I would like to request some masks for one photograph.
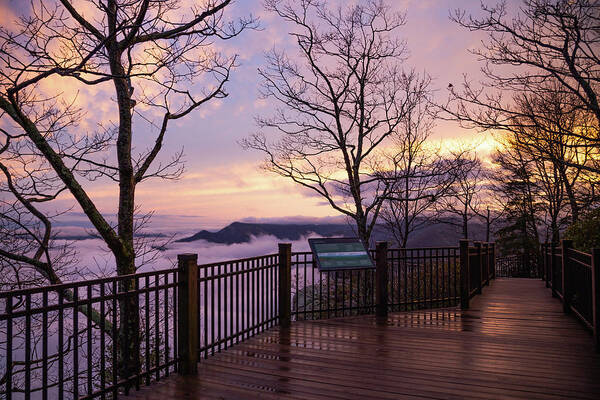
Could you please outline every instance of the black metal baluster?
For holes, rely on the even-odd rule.
[[[244,297],[244,283],[241,284],[242,288],[240,293],[240,282],[244,276],[242,271],[240,275],[240,265],[239,261],[235,261],[235,270],[236,274],[235,283],[236,311],[235,315],[236,319],[236,330],[238,334],[236,336],[236,343],[240,341],[240,337],[239,333],[244,331],[242,324],[243,322],[242,315],[243,311]]]
[[[103,281],[100,285],[100,313],[101,317],[100,322],[100,349],[106,349],[105,337],[105,333],[106,325],[105,320],[106,316],[105,303],[105,284]],[[106,371],[106,351],[100,351],[100,378],[101,398],[102,400],[106,399],[105,388],[106,390],[106,379],[105,375]]]
[[[222,308],[224,314],[222,324],[223,322],[223,331],[222,336],[224,337],[219,340],[222,344],[218,347],[221,349],[221,347],[227,348],[227,342],[228,320],[228,289],[227,280],[228,272],[227,268],[229,263],[224,263],[223,266],[224,270],[223,277],[223,310]]]
[[[48,400],[48,329],[46,329],[48,326],[48,291],[44,290],[43,294],[42,305],[44,311],[42,314],[42,327],[43,325],[42,334],[42,400]]]
[[[251,295],[252,299],[251,303],[252,307],[251,312],[251,334],[253,337],[256,333],[257,309],[257,299],[256,295],[257,289],[257,275],[256,277],[257,265],[258,263],[256,259],[253,259],[252,266],[251,277],[252,283],[251,288],[252,286],[252,293]]]
[[[274,277],[274,266],[277,260],[273,256],[270,258],[269,273],[269,289],[268,287],[269,293],[269,321],[270,319],[269,327],[273,327],[274,309],[274,284],[275,286]]]
[[[274,269],[274,290],[273,294],[274,304],[275,315],[279,318],[279,304],[278,300],[279,286],[279,267],[278,269],[279,261],[279,254],[274,257],[275,262],[273,267]],[[279,323],[279,319],[277,319],[275,323]]]
[[[160,301],[159,280],[159,276],[155,275],[153,278],[154,305],[154,317],[155,339],[154,347],[155,357],[155,377],[156,381],[160,381],[160,323],[159,319]]]
[[[169,334],[169,307],[168,284],[168,273],[164,273],[163,276],[164,280],[163,299],[164,308],[163,311],[164,325],[165,347],[164,352],[165,356],[164,360],[165,366],[165,376],[169,377],[169,363],[170,357]],[[136,278],[136,286],[138,286],[137,280]],[[137,380],[139,387],[139,377]],[[137,287],[136,293],[139,289]]]
[[[259,266],[256,273],[257,282],[256,293],[256,308],[257,312],[256,316],[257,320],[256,319],[257,333],[259,333],[262,329],[262,316],[263,308],[261,303],[262,299],[262,269],[264,265],[264,260],[262,256],[258,261]]]
[[[391,305],[390,308],[391,311],[394,311],[394,274],[394,265],[393,250],[388,250],[386,256],[388,263],[389,279],[388,284],[389,288],[388,291],[389,295],[388,300],[388,304]]]
[[[408,312],[409,300],[409,284],[408,261],[408,253],[406,249],[402,249],[402,264],[404,279],[404,310]]]
[[[79,379],[79,340],[78,327],[79,323],[78,314],[78,287],[73,287],[73,314],[72,318],[73,322],[73,389],[74,399],[77,399],[79,396],[78,377]]]
[[[444,265],[447,270],[447,274],[446,279],[447,277],[446,285],[447,301],[447,305],[448,307],[452,306],[451,295],[451,262],[450,262],[452,255],[452,249],[447,249],[445,253],[444,261]]]
[[[150,355],[151,351],[150,340],[150,290],[149,275],[145,275],[145,290],[146,288],[145,297],[145,355],[146,385],[150,385],[151,373],[151,366]]]
[[[13,340],[12,325],[12,296],[8,295],[6,298],[7,329],[7,334],[6,338],[7,342],[6,353],[6,365],[5,369],[6,383],[6,400],[12,400],[12,366],[13,362],[12,357]]]
[[[331,299],[330,290],[330,273],[328,270],[326,273],[325,271],[327,278],[327,287],[326,285],[327,293],[327,318],[330,318],[330,308],[331,310],[330,303],[330,297]]]
[[[92,285],[88,283],[87,288],[87,307],[88,315],[86,319],[87,325],[87,395],[91,396],[93,392],[92,360],[92,320],[91,316],[93,311],[92,302]],[[103,349],[100,350],[103,352]]]
[[[312,304],[311,309],[312,319],[315,319],[315,270],[314,265],[311,258],[311,288],[312,293],[311,298]],[[307,258],[307,254],[305,254],[304,259],[305,263],[308,263]]]
[[[367,270],[361,270],[363,271],[359,271],[359,273],[362,272],[363,278],[362,280],[363,284],[363,303],[361,311],[363,314],[369,305],[368,302],[368,293],[367,280],[368,282],[367,274]]]
[[[371,309],[371,313],[375,313],[376,301],[376,288],[375,290],[376,280],[375,271],[371,269],[371,302],[372,306]]]
[[[352,308],[352,297],[354,294],[354,289],[352,286],[352,275],[354,275],[354,271],[350,271],[350,291],[349,295],[348,304],[350,310],[349,315],[355,314]]]
[[[429,273],[429,309],[433,308],[433,302],[434,298],[433,291],[433,277],[434,273],[433,268],[434,268],[433,263],[433,254],[432,249],[427,250],[423,252],[424,262],[429,264],[429,269],[428,267]],[[429,257],[427,257],[427,252],[429,252]]]
[[[434,266],[435,274],[435,306],[433,307],[441,307],[440,298],[440,264],[439,253],[438,249],[435,249],[435,268]]]
[[[263,326],[263,330],[267,329],[268,325],[268,309],[267,286],[267,282],[268,276],[267,274],[269,266],[270,258],[265,258],[264,264],[262,272],[263,278],[263,283],[262,288],[263,286],[262,300],[263,318],[262,322]]]
[[[25,391],[24,395],[26,400],[30,400],[31,388],[31,339],[31,294],[25,294],[25,352],[24,356],[25,368],[25,378],[24,387]]]
[[[217,311],[217,338],[216,343],[218,352],[221,352],[222,330],[222,300],[221,302],[222,294],[222,290],[221,286],[222,280],[222,271],[221,273],[222,265],[218,263],[217,268],[217,276],[218,274],[217,283],[217,304],[218,302],[216,313]]]
[[[118,377],[117,373],[118,365],[118,356],[117,354],[118,350],[117,327],[118,320],[117,319],[118,315],[117,300],[118,293],[117,286],[117,281],[113,279],[112,284],[112,291],[113,295],[112,306],[113,319],[112,324],[112,384],[113,398],[117,399],[118,393]]]
[[[260,288],[260,321],[261,331],[265,329],[266,319],[266,315],[267,304],[265,300],[266,288],[266,284],[265,271],[267,267],[269,259],[263,256],[262,262],[262,266],[260,272],[261,278],[260,276],[261,281]]]
[[[246,334],[246,338],[250,337],[250,311],[250,281],[251,269],[254,265],[254,261],[245,261],[246,266],[244,274],[246,281],[246,320],[246,328],[245,326]]]
[[[248,323],[247,328],[248,330],[247,337],[253,336],[253,302],[252,304],[254,286],[253,283],[253,271],[255,267],[255,260],[253,259],[248,261],[247,268],[247,290],[248,288],[247,297],[247,313]]]
[[[211,354],[214,354],[214,348],[216,340],[215,339],[215,300],[215,279],[216,279],[214,271],[215,266],[214,264],[210,266],[211,274],[211,291],[210,289],[211,294],[210,299],[211,297],[211,311],[210,316],[211,336],[211,340],[210,344],[211,348]]]
[[[299,289],[298,282],[298,268],[296,268],[296,274],[295,272],[296,278],[296,293],[298,293],[298,287]],[[298,296],[296,296],[296,306],[295,310],[298,311]]]
[[[234,264],[229,262],[229,273],[230,295],[230,300],[229,325],[230,329],[229,333],[230,341],[230,345],[234,344],[233,337],[234,339],[234,299],[234,278],[238,278],[234,273]],[[237,296],[237,293],[235,293],[235,296]]]
[[[270,301],[269,282],[269,278],[270,268],[272,260],[272,257],[265,257],[265,266],[263,271],[264,283],[263,303],[264,307],[264,319],[263,321],[264,325],[264,329],[268,329],[269,325],[269,309]]]
[[[417,251],[417,280],[416,282],[417,286],[417,290],[418,308],[421,309],[422,305],[423,297],[421,293],[421,265],[422,267],[420,260],[421,251]]]
[[[208,315],[209,311],[208,302],[208,267],[204,266],[206,267],[202,268],[204,280],[204,290],[203,294],[204,300],[204,346],[205,356],[204,354],[205,359],[208,358],[208,336],[209,330]]]
[[[342,304],[341,310],[342,312],[342,316],[346,315],[345,314],[345,270],[343,270],[342,273],[342,283],[341,281],[342,287],[342,294],[341,292],[342,300],[341,298]]]
[[[137,309],[139,306],[138,296],[139,286],[139,279],[135,275],[132,279],[134,284],[133,293],[128,287],[127,294],[128,302],[130,297],[135,299],[136,305],[134,309],[137,313]],[[135,387],[138,391],[140,387],[140,377],[139,370],[140,369],[136,368],[136,373],[134,377],[128,377],[125,393],[128,396],[132,378],[136,379],[135,380]],[[134,349],[140,350],[139,325],[138,327],[138,331],[134,338]],[[131,356],[135,357],[136,361],[135,366],[139,365],[139,354],[134,354]],[[137,316],[136,314],[136,325],[139,324],[139,311]]]
[[[319,310],[318,319],[322,319],[323,309],[322,290],[323,285],[322,272],[318,270],[319,282]],[[313,270],[315,267],[315,262],[313,258]]]
[[[307,319],[307,299],[308,295],[307,290],[308,292],[307,273],[307,255],[308,254],[304,253],[303,257],[304,285],[303,293],[304,293],[303,299],[304,297],[303,314],[303,319]],[[296,270],[298,270],[299,269],[297,263],[296,266]],[[296,291],[296,296],[298,296],[298,291]]]
[[[454,273],[454,295],[456,299],[456,304],[458,304],[459,299],[458,301],[459,293],[458,289],[459,275],[458,277],[459,271],[459,251],[458,249],[454,249],[453,265]]]
[[[415,270],[414,255],[415,250],[411,250],[410,267],[411,265],[411,310],[413,310],[420,300],[417,293],[415,293],[415,283],[418,289],[419,283],[419,275],[420,277],[418,266]]]
[[[173,336],[173,360],[176,361],[179,355],[178,352],[178,339],[177,320],[178,310],[177,306],[178,302],[177,297],[177,274],[174,270],[172,273],[172,279],[171,283],[173,283],[172,292],[172,302],[173,312],[172,316]],[[200,338],[198,334],[198,341],[196,345],[196,349],[198,360],[202,357],[199,351],[200,347]],[[201,309],[200,302],[199,290],[196,299],[198,307],[198,313]],[[200,317],[198,317],[197,328],[200,333]],[[175,362],[173,369],[176,373],[177,371],[178,363]],[[198,271],[196,277],[198,280]]]

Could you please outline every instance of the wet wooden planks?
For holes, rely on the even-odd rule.
[[[522,279],[498,279],[472,302],[471,309],[465,312],[455,309],[434,310],[392,314],[382,325],[372,316],[367,316],[292,323],[290,330],[273,329],[201,362],[198,377],[175,376],[134,393],[130,398],[151,400],[186,399],[402,399],[562,399],[569,398],[600,399],[600,355],[594,352],[591,336],[574,318],[563,314],[561,305],[538,280]]]

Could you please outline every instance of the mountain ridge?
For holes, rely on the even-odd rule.
[[[212,243],[232,245],[230,244],[248,243],[254,238],[265,236],[273,236],[280,240],[287,240],[294,241],[313,235],[328,237],[340,236],[345,237],[356,237],[353,227],[347,224],[337,224],[333,223],[319,224],[275,223],[252,223],[236,221],[217,231],[202,230],[193,235],[176,240],[175,242],[191,242],[202,240]],[[408,243],[408,247],[447,246],[458,245],[458,240],[462,237],[455,226],[439,223],[430,225],[412,233]],[[376,225],[372,234],[373,241],[393,241],[393,237],[385,226]],[[483,225],[476,223],[470,223],[469,228],[473,238],[480,240],[485,237],[485,230]]]

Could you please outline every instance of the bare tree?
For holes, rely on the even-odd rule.
[[[257,119],[261,132],[252,136],[243,143],[245,147],[260,150],[266,154],[265,169],[285,177],[323,197],[334,210],[346,216],[355,223],[358,235],[364,242],[368,242],[388,189],[373,173],[372,167],[377,149],[385,144],[407,114],[427,92],[429,78],[421,78],[413,71],[403,72],[400,66],[406,56],[405,44],[395,37],[395,33],[404,23],[404,15],[393,13],[382,1],[372,0],[342,8],[330,9],[322,1],[308,0],[299,3],[268,0],[266,7],[290,24],[299,53],[296,58],[274,48],[267,56],[267,66],[258,72],[264,81],[261,94],[278,105],[273,116],[262,116]],[[266,132],[273,132],[281,136],[281,140],[274,141],[267,139]]]
[[[435,219],[434,205],[443,197],[448,195],[454,181],[454,162],[442,155],[440,147],[432,145],[429,139],[435,123],[436,113],[430,99],[423,97],[401,122],[392,136],[391,150],[384,152],[377,171],[378,176],[389,187],[388,194],[382,208],[381,218],[399,246],[405,248],[411,234],[428,225]]]
[[[489,36],[480,49],[474,49],[474,54],[486,63],[482,70],[486,78],[482,87],[476,87],[466,79],[461,91],[450,84],[451,97],[444,109],[466,126],[482,129],[512,130],[514,121],[523,115],[516,98],[521,94],[536,96],[555,95],[570,96],[571,102],[566,105],[568,113],[582,111],[593,118],[578,121],[578,128],[563,133],[585,140],[586,152],[592,147],[597,155],[600,147],[600,109],[598,97],[600,86],[600,4],[594,0],[524,0],[516,15],[511,19],[505,0],[493,7],[482,4],[483,18],[468,17],[464,11],[457,10],[452,17],[460,25],[470,30],[484,32]],[[600,172],[596,158],[583,163],[578,160],[567,160],[568,165],[575,166],[594,172]],[[545,114],[535,114],[536,121],[545,121]]]
[[[525,93],[515,97],[517,107],[521,115],[512,119],[511,128],[506,130],[505,140],[511,147],[519,147],[524,157],[533,161],[537,165],[538,177],[547,185],[559,185],[560,187],[552,188],[548,187],[547,193],[552,192],[566,196],[570,209],[572,221],[577,221],[581,210],[587,207],[595,201],[594,182],[599,175],[584,168],[596,162],[594,147],[589,145],[589,141],[575,134],[583,126],[589,125],[590,114],[580,109],[573,109],[572,104],[578,100],[571,94],[562,92],[556,88],[556,84],[549,83],[557,90],[552,91],[550,86],[545,92],[537,94]],[[549,175],[557,175],[556,180]]]
[[[449,195],[441,198],[436,204],[438,222],[460,227],[463,239],[469,239],[469,222],[481,212],[480,210],[486,203],[487,199],[483,191],[483,181],[485,177],[485,172],[480,159],[469,151],[462,150],[453,154],[453,173],[454,177]]]
[[[176,0],[129,0],[83,1],[76,5],[70,0],[32,1],[31,12],[12,25],[0,29],[0,119],[6,141],[2,145],[11,147],[18,155],[38,160],[39,169],[31,174],[28,169],[16,170],[10,159],[3,160],[5,177],[18,175],[30,182],[31,187],[7,188],[16,199],[20,211],[13,210],[12,219],[21,212],[20,223],[32,218],[42,228],[26,232],[31,236],[30,247],[4,248],[0,254],[6,262],[26,264],[42,275],[50,283],[57,283],[59,276],[50,272],[54,266],[50,252],[52,232],[51,219],[36,205],[68,190],[114,256],[118,276],[130,274],[136,271],[135,218],[135,191],[140,183],[151,178],[175,179],[181,175],[181,152],[168,161],[161,161],[160,153],[171,122],[185,117],[209,101],[227,96],[225,86],[236,63],[236,56],[221,55],[213,45],[214,41],[232,38],[257,22],[252,18],[229,22],[223,14],[232,1],[209,1],[188,10],[181,10]],[[137,302],[133,296],[120,297],[118,339],[120,376],[125,377],[135,374],[139,367],[134,338],[139,334]],[[97,121],[98,131],[90,132],[79,124],[84,118],[90,118],[91,108],[85,115],[65,88],[93,87],[114,93],[109,104],[114,105],[116,121]],[[83,183],[92,180],[112,181],[119,194],[116,227],[99,209]],[[135,149],[147,134],[154,134],[154,144],[146,149]],[[119,283],[119,291],[133,290],[134,281],[125,279]],[[27,229],[24,223],[18,229]]]

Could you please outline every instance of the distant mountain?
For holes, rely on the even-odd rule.
[[[220,230],[215,232],[203,230],[191,236],[180,239],[175,242],[191,242],[199,240],[204,240],[211,243],[227,244],[246,243],[251,241],[253,237],[267,236],[273,236],[281,240],[298,240],[313,234],[325,237],[333,237],[337,236],[352,237],[356,236],[351,226],[347,224],[297,224],[289,223],[271,224],[234,222]],[[433,224],[413,233],[409,240],[408,247],[457,246],[460,234],[455,227],[447,224]],[[371,237],[375,241],[392,241],[392,237],[384,226],[377,225]],[[478,240],[485,239],[485,230],[481,224],[471,223],[469,227],[472,237]]]
[[[269,235],[274,236],[282,240],[297,240],[312,233],[322,236],[354,236],[351,226],[339,224],[272,224],[250,223],[235,222],[216,232],[212,232],[203,230],[191,236],[177,240],[177,242],[191,242],[199,240],[205,240],[212,243],[228,244],[243,243],[251,241],[252,237],[257,237]]]

